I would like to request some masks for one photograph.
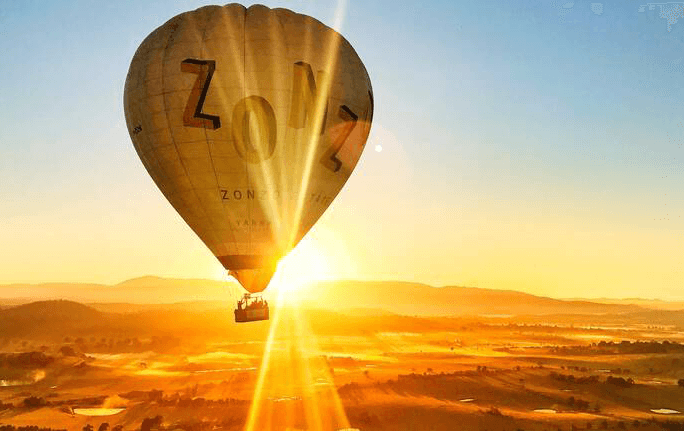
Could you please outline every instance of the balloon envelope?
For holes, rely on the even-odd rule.
[[[267,286],[279,259],[297,244],[332,202],[353,170],[365,145],[374,111],[370,79],[356,52],[341,35],[313,18],[284,9],[232,4],[224,6],[209,6],[178,15],[151,33],[142,43],[132,60],[125,85],[124,104],[128,131],[142,163],[169,202],[218,259],[250,292],[259,292]]]

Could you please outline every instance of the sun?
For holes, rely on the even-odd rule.
[[[317,281],[330,279],[331,275],[331,269],[329,256],[325,253],[324,249],[316,239],[308,235],[285,257],[279,262],[277,271],[271,283],[272,290],[278,292],[279,296],[282,293],[290,297],[298,297],[297,292],[301,293],[307,285]]]

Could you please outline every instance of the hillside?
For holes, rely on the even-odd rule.
[[[537,296],[521,292],[456,286],[438,288],[418,283],[394,282],[377,282],[340,281],[317,283],[302,291],[303,297],[320,307],[336,309],[355,308],[377,308],[401,314],[416,315],[516,315],[527,314],[536,315],[559,314],[610,314],[635,312],[642,310],[639,306],[626,304],[605,304],[576,300],[569,301]]]
[[[224,303],[205,302],[203,307],[196,308],[197,303],[183,303],[166,305],[104,304],[103,310],[71,301],[63,300],[49,300],[8,307],[0,310],[0,345],[4,345],[9,339],[20,338],[60,341],[68,337],[72,338],[83,337],[87,339],[94,337],[98,338],[165,337],[179,338],[196,336],[238,339],[252,337],[256,334],[267,335],[268,322],[249,325],[238,325],[234,323],[232,308],[226,307]]]
[[[163,304],[179,302],[204,301],[230,301],[242,295],[242,289],[236,282],[230,281],[187,279],[173,279],[147,276],[128,280],[114,285],[69,283],[19,284],[0,285],[0,297],[5,305],[13,305],[19,301],[28,302],[40,299],[63,299],[85,303]]]
[[[31,303],[0,310],[0,343],[6,343],[10,339],[23,338],[60,341],[66,337],[103,338],[128,338],[139,337],[145,339],[156,337],[194,340],[248,340],[267,336],[270,322],[260,322],[248,325],[236,324],[233,320],[232,310],[223,303],[214,302],[140,306],[136,309],[122,313],[114,310],[127,309],[131,304],[105,304],[104,311],[70,301],[57,300]],[[492,324],[496,327],[514,322],[517,318],[483,318],[422,316],[394,314],[379,310],[356,309],[325,310],[308,307],[301,313],[289,308],[282,309],[281,321],[292,321],[304,317],[315,333],[333,335],[366,334],[370,332],[409,333],[416,331],[451,331],[473,321]],[[529,315],[517,320],[533,326],[540,323],[544,325],[557,324],[568,327],[575,325],[589,327],[598,324],[619,327],[630,324],[649,325],[662,325],[666,327],[684,327],[684,313],[672,311],[643,309],[637,312],[594,315],[587,314]],[[593,305],[588,305],[586,309],[593,309]]]
[[[622,299],[604,298],[593,298],[588,301],[599,303],[608,304],[637,305],[644,308],[658,310],[668,310],[673,311],[684,310],[684,302],[680,301],[668,301],[657,299],[627,298]]]
[[[55,301],[43,301],[26,304],[0,310],[0,333],[4,337],[17,337],[42,335],[46,338],[57,336],[66,332],[81,331],[87,328],[106,325],[110,320],[108,316],[90,307],[72,301],[59,300]]]
[[[563,300],[537,296],[521,292],[456,286],[436,287],[418,283],[398,282],[332,281],[311,284],[289,294],[298,298],[310,308],[335,310],[368,309],[406,315],[444,316],[453,315],[551,315],[584,314],[589,315],[634,313],[650,308],[632,303],[610,303],[581,300]],[[75,284],[61,283],[28,285],[0,285],[0,301],[6,306],[38,300],[65,299],[90,304],[100,311],[121,312],[150,311],[161,308],[168,310],[172,308],[187,309],[195,311],[230,308],[244,290],[234,282],[191,279],[173,279],[154,277],[141,277],[113,285]],[[186,307],[187,303],[192,303],[192,307]]]

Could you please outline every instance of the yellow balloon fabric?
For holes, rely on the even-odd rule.
[[[279,259],[292,249],[326,210],[352,172],[365,145],[373,115],[373,97],[369,75],[354,49],[340,34],[311,17],[283,9],[270,9],[259,4],[246,8],[236,3],[223,6],[208,6],[176,16],[147,36],[133,57],[125,85],[124,103],[127,125],[134,145],[147,171],[174,208],[228,270],[251,292],[260,292],[267,287]]]

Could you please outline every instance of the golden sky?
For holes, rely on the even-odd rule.
[[[516,8],[501,0],[476,6],[463,2],[436,2],[419,11],[387,3],[347,4],[341,30],[365,64],[373,84],[375,112],[370,138],[358,166],[342,192],[280,270],[302,281],[337,278],[414,281],[435,285],[461,285],[518,290],[554,297],[632,297],[684,299],[684,188],[681,65],[682,23],[669,26],[656,12],[637,13],[637,5],[606,5],[600,15],[578,4],[562,12],[546,4]],[[200,4],[142,6],[138,13],[143,19],[131,23],[125,7],[12,5],[0,17],[9,37],[0,39],[0,50],[14,60],[0,64],[0,274],[0,283],[65,281],[114,283],[146,274],[175,277],[222,278],[222,267],[155,188],[133,149],[123,117],[122,90],[130,59],[142,38],[173,15]],[[331,23],[338,4],[301,5],[301,11]],[[55,20],[65,24],[51,32],[39,31]]]

